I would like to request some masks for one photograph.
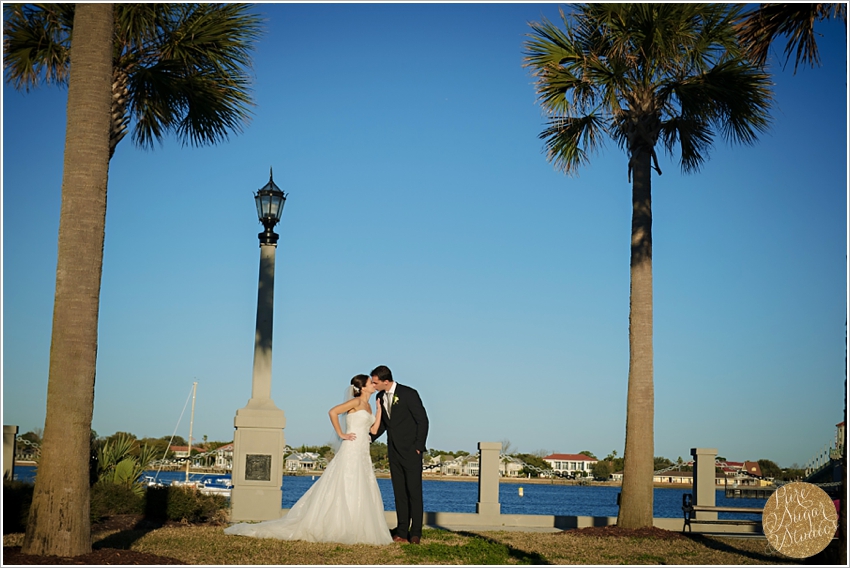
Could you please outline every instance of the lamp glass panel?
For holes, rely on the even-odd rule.
[[[274,200],[273,195],[267,194],[263,196],[263,217],[267,219],[273,216],[271,212],[273,205],[272,205]]]
[[[257,195],[255,197],[255,203],[257,208],[258,216],[261,220],[263,218],[262,197],[263,196]]]
[[[280,205],[281,201],[279,196],[275,195],[270,196],[268,213],[270,217],[279,220],[280,216]]]

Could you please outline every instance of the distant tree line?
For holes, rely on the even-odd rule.
[[[128,454],[138,459],[146,446],[156,459],[174,459],[174,453],[169,446],[188,446],[186,439],[178,435],[172,436],[137,438],[134,434],[127,432],[116,432],[109,436],[101,437],[92,429],[92,453],[96,454],[98,448],[108,443],[116,443],[120,438],[128,439],[132,442]],[[623,471],[624,458],[617,455],[616,449],[600,460],[590,451],[584,450],[578,453],[599,460],[590,467],[594,479],[608,479],[612,473]],[[795,463],[789,468],[783,468],[767,458],[757,460],[763,476],[781,481],[790,481],[802,479],[806,471]],[[516,452],[508,455],[524,462],[530,466],[544,470],[552,470],[550,465],[542,458],[552,453],[546,450],[538,450],[533,453]],[[370,455],[374,466],[379,469],[388,469],[387,444],[380,442],[375,442],[370,445]],[[667,458],[656,456],[654,460],[654,472],[676,465],[676,471],[692,471],[692,467],[686,464],[681,456],[674,462]],[[208,441],[205,434],[200,441],[193,441],[192,455],[208,452],[233,442],[230,441]],[[302,453],[315,453],[329,461],[335,455],[330,443],[319,446],[303,445],[292,450]],[[470,455],[470,452],[462,450],[451,451],[429,448],[426,455],[432,458],[444,455],[444,460]],[[40,444],[42,432],[40,428],[17,436],[34,444]],[[537,477],[540,473],[537,469],[523,468],[520,473]],[[511,446],[510,441],[503,441],[503,448],[509,452]],[[726,461],[726,457],[718,456],[717,461]]]
[[[92,453],[96,452],[98,448],[110,443],[114,444],[119,440],[130,440],[128,454],[134,457],[139,457],[146,446],[155,459],[174,459],[174,453],[169,447],[174,446],[188,446],[187,440],[180,436],[165,436],[157,438],[150,437],[138,438],[132,433],[120,431],[108,436],[99,436],[95,430],[91,430],[91,437]],[[208,452],[233,442],[213,441],[208,441],[205,434],[201,440],[193,440],[192,455]],[[37,445],[42,445],[42,429],[34,429],[18,436],[19,439],[23,439]]]

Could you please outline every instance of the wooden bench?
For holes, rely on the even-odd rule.
[[[761,521],[738,519],[716,519],[707,520],[694,518],[695,513],[700,512],[725,512],[738,513],[759,514],[763,514],[763,509],[750,507],[732,507],[702,506],[693,504],[693,498],[692,494],[683,494],[683,503],[682,508],[684,516],[684,524],[682,532],[684,533],[686,528],[691,533],[691,523],[708,524],[745,525],[761,526]]]

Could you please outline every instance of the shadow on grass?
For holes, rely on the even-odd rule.
[[[459,531],[452,531],[457,535],[465,537],[470,540],[461,546],[434,542],[426,542],[421,545],[405,546],[403,550],[405,555],[422,563],[437,563],[448,562],[454,564],[532,564],[541,565],[550,563],[541,555],[524,551],[473,532]]]
[[[92,549],[103,549],[107,548],[125,550],[130,550],[133,544],[145,536],[145,535],[160,527],[152,527],[148,528],[134,529],[123,530],[100,539],[92,543]]]
[[[146,517],[137,518],[130,526],[125,525],[121,527],[109,526],[108,523],[100,528],[100,532],[113,530],[117,528],[117,532],[108,535],[92,542],[92,549],[102,549],[106,548],[126,550],[130,550],[133,544],[141,539],[147,534],[165,526],[167,522],[163,519]]]
[[[133,544],[149,533],[164,526],[167,520],[167,514],[169,495],[169,490],[157,490],[153,488],[148,488],[146,495],[143,517],[136,521],[130,528],[122,527],[119,531],[92,543],[93,549],[107,548],[124,549],[130,549]],[[109,530],[108,525],[104,530]]]
[[[740,548],[727,541],[721,541],[709,536],[686,533],[685,537],[702,546],[720,552],[729,553],[745,557],[760,563],[769,562],[774,562],[779,558],[790,564],[803,564],[804,562],[798,559],[787,557],[778,553],[773,551],[766,540],[764,542],[764,553],[759,553]]]

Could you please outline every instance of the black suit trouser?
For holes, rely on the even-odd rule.
[[[422,455],[410,450],[414,454],[406,459],[394,452],[389,456],[391,479],[393,488],[397,518],[396,535],[406,539],[412,536],[421,537],[423,521],[422,476]]]

